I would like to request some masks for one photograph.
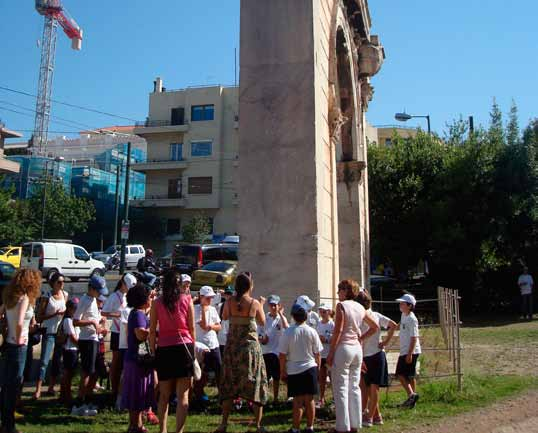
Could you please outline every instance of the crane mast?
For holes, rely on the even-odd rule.
[[[71,18],[63,6],[60,0],[36,0],[36,9],[38,13],[44,16],[44,24],[41,51],[41,56],[34,128],[32,143],[34,153],[45,154],[47,145],[51,106],[52,90],[53,84],[58,24],[62,27],[65,33],[72,41],[72,48],[80,51],[82,38],[82,31],[73,18]]]

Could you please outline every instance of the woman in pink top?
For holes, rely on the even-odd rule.
[[[192,385],[195,335],[194,308],[190,294],[182,293],[181,277],[178,272],[171,270],[165,274],[163,285],[163,294],[152,305],[150,316],[150,334],[149,339],[151,352],[156,355],[156,367],[159,383],[159,391],[158,414],[160,425],[160,433],[166,433],[167,429],[168,406],[171,395],[175,390],[178,401],[176,413],[176,432],[183,432],[188,410],[188,399],[189,391]]]
[[[380,328],[377,324],[366,312],[363,306],[354,300],[359,292],[359,286],[357,282],[352,280],[342,280],[338,286],[338,295],[340,302],[336,308],[335,327],[330,349],[327,359],[327,364],[333,368],[331,378],[335,403],[336,421],[336,431],[341,433],[348,432],[355,432],[362,427],[361,393],[359,385],[362,360],[362,342],[376,332]],[[361,337],[360,326],[364,320],[369,326],[369,330]]]

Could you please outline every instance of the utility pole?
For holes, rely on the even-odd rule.
[[[125,175],[124,207],[124,216],[122,224],[121,247],[121,251],[120,268],[119,273],[122,274],[125,272],[126,262],[125,264],[126,247],[126,243],[129,235],[128,231],[129,225],[128,215],[129,209],[130,169],[131,149],[131,142],[128,142],[127,147],[127,155]],[[124,228],[127,226],[127,229]]]
[[[120,181],[121,169],[121,165],[117,165],[116,180],[115,203],[114,231],[113,242],[114,248],[117,244],[118,224],[119,213],[120,201]]]

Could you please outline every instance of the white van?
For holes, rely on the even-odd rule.
[[[94,275],[104,276],[105,272],[105,267],[103,263],[97,260],[92,259],[88,253],[83,247],[63,242],[31,242],[23,244],[22,248],[21,263],[21,268],[28,268],[40,270],[43,276],[48,279],[54,272],[59,272],[72,281],[77,281],[81,278],[88,278]]]

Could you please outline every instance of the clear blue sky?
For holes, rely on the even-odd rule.
[[[509,2],[498,0],[408,1],[370,0],[374,34],[379,34],[388,55],[382,70],[374,79],[375,95],[367,116],[372,124],[392,124],[394,113],[404,109],[413,114],[431,114],[433,129],[441,133],[446,122],[459,116],[473,114],[477,123],[487,124],[492,97],[496,96],[504,112],[508,111],[512,97],[517,101],[522,126],[538,114],[538,57],[537,2],[530,0]],[[64,0],[65,5],[84,30],[83,51],[73,51],[63,33],[59,34],[53,98],[141,120],[147,115],[149,93],[155,76],[162,76],[168,89],[200,84],[234,84],[234,48],[239,46],[239,0],[202,1],[198,0]],[[41,36],[43,20],[34,10],[34,0],[0,0],[2,55],[0,85],[36,94],[40,52],[36,43]],[[56,105],[51,114],[96,127],[129,122]],[[11,129],[33,130],[33,112],[25,116],[0,109],[0,117]],[[35,107],[35,99],[0,91],[0,107],[26,112],[8,103],[31,109]],[[75,127],[51,123],[50,131],[75,131]],[[409,126],[423,124],[419,120],[409,122]]]

